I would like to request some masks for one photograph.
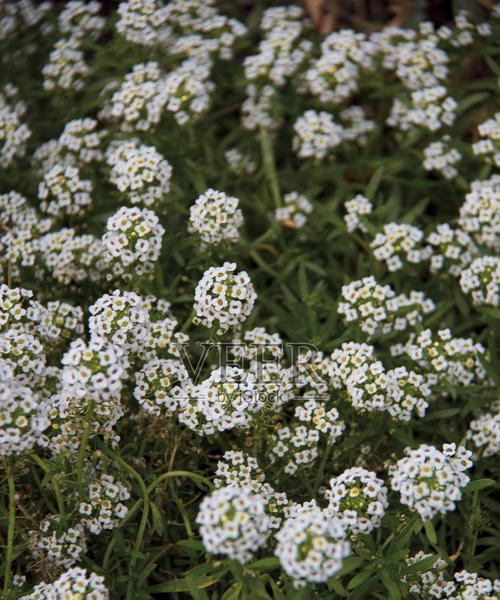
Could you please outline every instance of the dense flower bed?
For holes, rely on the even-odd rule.
[[[6,0],[0,3],[0,524],[2,599],[184,598],[234,600],[409,598],[498,599],[499,512],[495,491],[500,447],[500,404],[497,391],[500,266],[500,113],[496,112],[498,9],[458,12],[450,25],[379,26],[370,34],[343,28],[319,37],[300,4],[217,2],[213,0],[125,0],[112,9],[95,1],[58,3]]]

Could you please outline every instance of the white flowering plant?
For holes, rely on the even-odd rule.
[[[303,0],[67,0],[0,0],[0,597],[4,600],[176,600],[499,599],[500,544],[498,488],[500,441],[499,373],[500,213],[498,62],[499,8],[489,1],[456,0],[407,2]]]

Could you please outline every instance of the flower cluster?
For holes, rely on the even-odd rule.
[[[231,148],[225,151],[224,155],[229,167],[235,174],[242,175],[244,174],[251,175],[257,170],[257,164],[248,156],[243,154],[236,148]]]
[[[42,433],[48,426],[47,412],[48,408],[45,402],[30,388],[17,382],[13,377],[13,373],[3,363],[0,358],[0,456],[16,455],[32,448],[40,438]]]
[[[367,219],[365,215],[369,215],[373,211],[373,206],[371,202],[360,193],[353,198],[345,202],[344,206],[346,210],[346,214],[344,218],[348,232],[353,232],[357,229],[363,232],[367,231],[366,223]]]
[[[219,331],[224,331],[245,321],[252,311],[257,296],[249,276],[245,271],[236,272],[236,263],[225,262],[221,267],[211,267],[206,271],[196,287],[194,297],[194,309],[199,322],[208,327],[217,326]]]
[[[60,521],[58,515],[50,515],[42,521],[38,530],[31,531],[29,534],[30,540],[29,544],[31,553],[34,558],[42,562],[45,568],[52,566],[68,569],[76,563],[80,561],[81,555],[87,551],[84,527],[79,523],[72,527],[65,527]]]
[[[314,158],[318,160],[322,160],[337,146],[343,142],[343,128],[335,122],[330,114],[324,111],[318,113],[313,110],[308,110],[302,116],[298,118],[294,125],[294,129],[295,135],[293,141],[293,147],[300,158]]]
[[[447,134],[439,141],[431,143],[424,150],[424,156],[423,167],[428,171],[436,171],[441,174],[447,179],[452,179],[458,175],[458,171],[455,165],[462,161],[462,156],[456,148],[450,146],[450,138]]]
[[[52,600],[55,598],[75,598],[79,597],[83,600],[109,600],[109,593],[104,583],[104,577],[93,573],[88,575],[84,568],[77,567],[73,567],[61,575],[58,579],[51,583],[44,583],[38,584],[29,594],[21,596],[21,600]]]
[[[467,434],[467,439],[471,440],[479,455],[483,457],[497,456],[500,452],[500,413],[497,405],[497,411],[484,413],[471,421]]]
[[[57,300],[48,302],[41,310],[40,319],[37,325],[37,330],[41,338],[49,344],[58,345],[76,336],[84,334],[83,317],[83,310],[79,307]]]
[[[189,385],[189,377],[181,361],[169,359],[155,359],[147,362],[141,370],[136,373],[136,382],[134,396],[144,410],[156,416],[175,414],[185,401],[186,389]]]
[[[126,194],[132,204],[141,204],[147,207],[153,207],[160,204],[170,189],[170,182],[172,174],[172,167],[152,146],[138,145],[132,142],[125,142],[118,145],[114,151],[110,153],[108,161],[112,166],[110,177],[111,182],[116,185],[119,191]]]
[[[196,199],[195,203],[191,206],[188,230],[192,233],[196,233],[200,237],[203,249],[207,246],[219,244],[226,241],[230,243],[236,242],[240,238],[239,230],[243,224],[243,215],[239,205],[239,200],[236,198],[210,188]]]
[[[430,256],[432,252],[430,247],[421,245],[424,235],[422,231],[414,226],[406,224],[389,223],[383,226],[382,232],[378,232],[370,245],[373,251],[373,255],[377,260],[385,262],[388,269],[390,272],[401,270],[405,265],[412,264],[417,264],[427,260]]]
[[[463,270],[460,277],[460,285],[464,294],[471,294],[473,304],[480,306],[487,305],[495,307],[499,306],[500,280],[500,258],[493,256],[483,256],[474,260],[467,269]]]
[[[155,263],[160,255],[163,235],[165,231],[156,214],[148,209],[122,207],[108,219],[102,241],[104,248],[104,260],[109,269],[108,278],[121,278],[127,281],[136,276],[148,275],[153,271]]]
[[[285,195],[283,199],[284,206],[276,209],[275,214],[275,219],[283,225],[292,229],[297,229],[303,226],[307,221],[307,216],[313,211],[313,207],[309,200],[303,195],[296,192],[292,192]]]
[[[329,488],[327,489],[326,496],[329,502],[328,508],[338,517],[346,528],[354,533],[368,533],[379,526],[388,504],[387,497],[387,489],[382,480],[372,472],[362,468],[355,467],[345,471],[340,475],[330,480]]]
[[[72,165],[65,166],[61,164],[56,164],[45,174],[43,179],[38,188],[38,196],[41,201],[40,206],[41,210],[56,217],[60,218],[66,215],[78,215],[88,209],[92,201],[91,194],[93,190],[92,182],[81,178],[79,168]]]
[[[420,90],[416,90],[411,93],[411,99],[406,104],[399,99],[395,99],[392,106],[390,115],[387,120],[387,125],[405,132],[417,127],[424,128],[434,132],[452,125],[456,117],[457,102],[447,94],[447,89],[443,86],[437,86]]]
[[[26,144],[31,135],[30,129],[22,120],[26,112],[26,105],[21,101],[14,101],[18,91],[15,86],[8,84],[0,95],[0,167],[5,168],[9,167],[15,158],[23,156],[26,150]]]
[[[391,348],[393,356],[405,354],[428,371],[430,384],[436,385],[440,381],[444,381],[454,385],[468,385],[487,380],[486,372],[479,357],[486,351],[480,343],[476,343],[470,338],[454,338],[450,329],[438,330],[436,337],[430,329],[426,329],[417,336],[413,336],[406,345],[396,345]]]
[[[341,436],[345,429],[345,423],[340,418],[339,411],[334,407],[327,409],[324,399],[318,399],[315,394],[307,395],[306,393],[303,404],[296,407],[294,415],[295,418],[290,425],[278,426],[275,431],[270,437],[271,460],[284,464],[283,472],[292,475],[302,466],[311,466],[319,455],[320,443],[322,439],[328,444],[332,444]]]
[[[55,153],[64,158],[68,159],[77,163],[88,163],[101,161],[103,157],[103,153],[101,147],[105,132],[99,129],[98,123],[94,118],[77,119],[67,122],[59,138],[56,143]]]
[[[79,505],[79,511],[82,525],[88,529],[92,534],[97,535],[104,529],[111,530],[118,526],[120,521],[127,515],[128,508],[122,503],[130,498],[130,494],[128,488],[112,476],[107,474],[101,473],[95,480],[91,482],[87,489],[87,493],[83,500]]]
[[[180,422],[196,432],[211,435],[218,431],[223,431],[235,428],[247,428],[251,421],[252,416],[259,408],[254,375],[237,367],[221,367],[212,371],[208,378],[193,389],[184,388],[185,397],[181,401],[181,410],[178,416]]]
[[[266,543],[269,532],[269,518],[266,514],[264,499],[247,487],[226,486],[218,489],[206,496],[202,500],[196,520],[200,527],[200,532],[205,548],[212,553],[225,555],[242,563],[249,562],[257,549]]]
[[[465,200],[460,209],[458,220],[459,226],[470,235],[477,243],[495,251],[500,250],[500,197],[499,193],[500,183],[500,176],[496,175],[490,179],[475,181],[471,183],[471,191],[466,195]]]
[[[499,149],[500,143],[500,111],[492,118],[487,120],[478,126],[478,132],[482,139],[472,145],[472,149],[475,154],[481,156],[488,162],[500,168],[500,153]]]
[[[276,535],[277,544],[275,552],[280,561],[282,568],[293,580],[296,587],[304,587],[308,582],[317,583],[325,582],[342,568],[342,561],[351,554],[350,543],[345,539],[346,531],[341,522],[327,510],[322,510],[313,500],[293,508],[281,529]]]
[[[146,46],[162,45],[169,41],[172,34],[171,27],[167,26],[168,8],[156,0],[127,0],[120,3],[118,7],[118,13],[120,17],[116,25],[117,31],[124,36],[126,40],[135,43]]]
[[[269,529],[279,529],[289,505],[289,500],[286,493],[276,491],[266,480],[265,474],[260,468],[256,460],[242,451],[230,451],[224,453],[222,460],[218,461],[214,482],[216,488],[231,486],[250,489],[264,499],[269,520]]]
[[[391,482],[391,487],[400,494],[401,502],[418,513],[423,520],[429,520],[438,514],[442,514],[455,509],[455,503],[461,499],[461,490],[471,479],[463,472],[473,466],[470,460],[471,452],[462,447],[456,448],[456,444],[444,444],[441,451],[433,446],[422,444],[417,449],[405,448],[406,456],[398,461],[390,470]]]
[[[460,276],[463,270],[469,266],[477,252],[476,248],[471,238],[466,232],[459,228],[452,228],[448,223],[438,224],[435,230],[427,236],[426,240],[433,248],[433,252],[430,259],[430,269],[431,273],[436,273],[444,271],[456,277]]]
[[[412,291],[409,296],[402,294],[397,296],[390,285],[380,286],[372,275],[361,280],[356,280],[342,287],[341,293],[343,301],[338,304],[338,311],[348,323],[354,321],[358,323],[362,331],[372,336],[377,333],[385,334],[394,331],[401,331],[413,326],[422,321],[423,316],[433,311],[435,307],[433,301],[426,298],[422,292]]]
[[[54,49],[49,56],[49,61],[44,67],[42,71],[44,78],[43,85],[46,90],[50,92],[58,91],[65,92],[77,92],[82,90],[85,86],[87,77],[89,76],[90,70],[84,59],[84,54],[80,47],[80,43],[77,38],[73,37],[59,39],[56,43]]]

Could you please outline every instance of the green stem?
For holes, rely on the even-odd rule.
[[[58,480],[54,477],[51,481],[52,486],[55,494],[59,512],[62,518],[66,517],[65,516],[65,508],[60,487]],[[33,452],[29,457],[39,466],[40,466],[45,473],[49,472],[49,468],[45,461],[35,454]]]
[[[77,466],[77,479],[79,484],[81,485],[83,480],[83,472],[85,456],[90,435],[91,429],[91,419],[93,412],[93,402],[89,402],[85,418],[85,423],[86,423],[84,432],[83,437],[81,441],[78,453]]]
[[[276,171],[271,137],[266,129],[262,128],[260,130],[260,142],[264,168],[270,187],[272,196],[276,207],[278,208],[282,206],[282,200],[279,183]]]
[[[3,590],[6,598],[10,588],[11,576],[11,567],[13,559],[14,545],[15,521],[15,484],[12,464],[8,464],[7,469],[8,491],[9,496],[8,509],[8,520],[7,543],[5,562],[4,586]]]

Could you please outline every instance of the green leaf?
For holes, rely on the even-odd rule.
[[[464,493],[468,493],[485,489],[496,485],[496,481],[492,479],[484,478],[476,480],[470,482],[463,490]]]
[[[423,522],[424,530],[429,541],[433,544],[437,544],[437,535],[433,524],[432,521],[425,521]]]
[[[164,519],[155,503],[151,502],[150,506],[152,514],[153,525],[155,530],[158,534],[158,535],[162,536],[164,531]]]
[[[409,565],[404,568],[404,572],[408,574],[415,574],[427,571],[427,570],[431,569],[434,564],[439,557],[437,555],[433,555],[425,558],[411,565]]]
[[[402,596],[398,586],[391,578],[390,572],[386,568],[382,568],[379,572],[380,579],[388,591],[390,600],[399,600]]]
[[[361,572],[351,579],[347,585],[347,590],[354,590],[361,585],[366,582],[374,575],[374,571],[371,569],[367,569]]]
[[[263,572],[275,570],[280,568],[280,560],[276,557],[265,557],[267,558],[260,559],[248,565],[249,568]]]

